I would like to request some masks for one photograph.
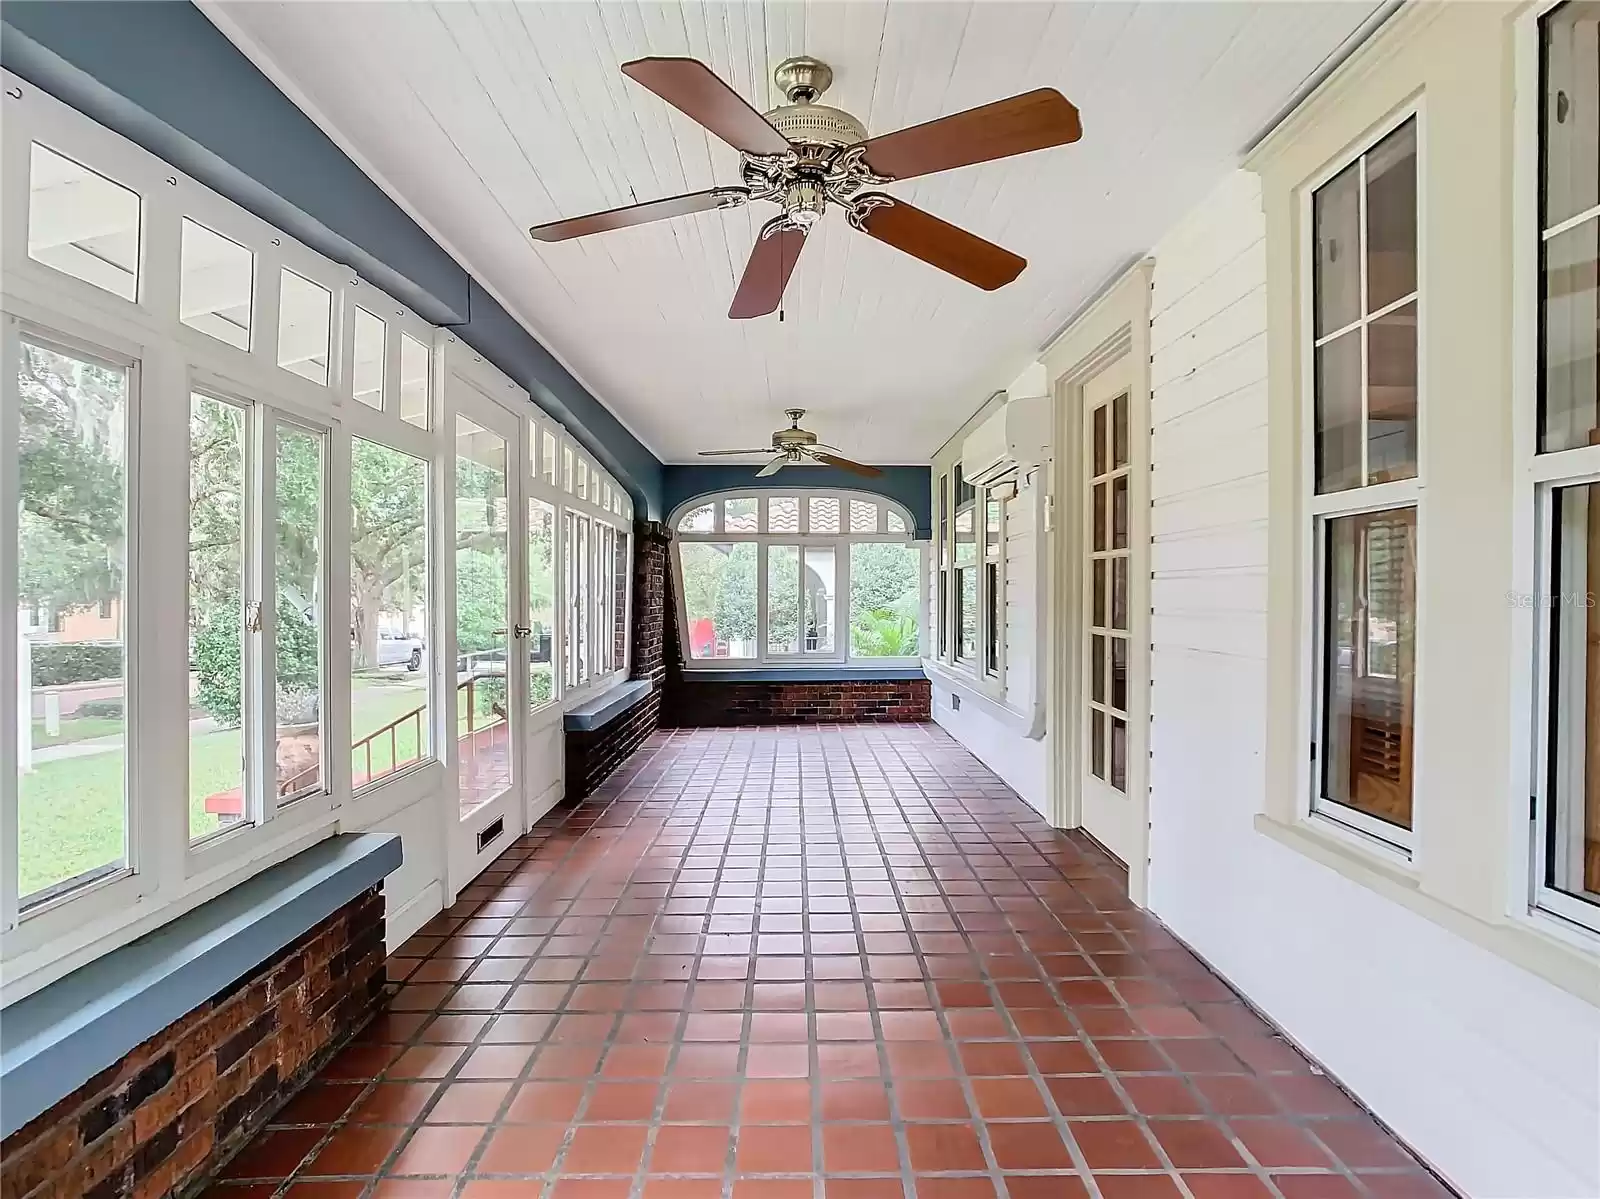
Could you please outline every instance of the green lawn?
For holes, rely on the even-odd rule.
[[[121,718],[77,717],[63,717],[58,723],[58,733],[52,737],[46,730],[45,722],[41,719],[33,721],[32,745],[36,748],[44,748],[88,739],[121,734],[123,727]]]
[[[122,859],[125,829],[122,798],[125,751],[119,750],[42,763],[19,780],[19,894],[24,896],[78,874]],[[204,811],[204,797],[239,786],[241,775],[241,733],[236,729],[204,733],[191,739],[189,755],[189,829],[195,838],[221,827],[218,817]],[[353,741],[426,702],[423,676],[387,674],[358,678],[352,705]],[[417,757],[417,722],[407,722],[396,730],[396,755],[402,765]],[[374,746],[373,774],[390,769],[388,738]],[[62,720],[62,744],[69,728],[85,722]],[[99,736],[120,731],[116,728],[81,735]],[[354,769],[365,768],[364,753]]]

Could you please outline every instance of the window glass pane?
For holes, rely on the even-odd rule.
[[[1104,481],[1093,485],[1091,511],[1092,529],[1091,548],[1096,551],[1103,551],[1107,549],[1107,496],[1108,486]]]
[[[1112,405],[1113,411],[1112,434],[1113,438],[1112,467],[1119,467],[1129,465],[1129,396],[1125,393],[1115,398]]]
[[[530,707],[537,709],[554,698],[554,669],[553,660],[555,597],[555,546],[556,512],[554,506],[535,497],[528,500],[528,571]]]
[[[984,555],[986,559],[997,560],[1001,557],[1002,504],[999,497],[986,491],[985,502],[985,524]]]
[[[591,583],[590,522],[584,517],[574,516],[572,550],[575,566],[575,586],[571,596],[571,613],[570,635],[575,647],[576,661],[574,679],[578,686],[588,681],[591,669],[590,616]]]
[[[428,467],[426,461],[379,444],[353,437],[351,445],[351,726],[353,786],[358,787],[432,755],[430,740],[427,547]]]
[[[623,669],[627,661],[627,642],[628,624],[627,617],[628,595],[631,579],[631,564],[629,554],[629,534],[618,529],[614,534],[614,551],[615,561],[613,583],[613,668]]]
[[[1362,315],[1360,237],[1360,161],[1352,163],[1313,195],[1314,276],[1314,335],[1320,338],[1346,327]]]
[[[797,497],[789,496],[774,496],[767,499],[768,509],[768,531],[774,533],[796,533],[799,529],[799,501]]]
[[[992,560],[985,563],[984,593],[985,625],[985,670],[991,673],[997,673],[999,669],[999,648],[1004,622],[998,563]]]
[[[1111,545],[1113,549],[1124,549],[1128,547],[1128,497],[1129,477],[1125,474],[1116,477],[1112,484],[1112,540]]]
[[[854,533],[876,533],[878,525],[878,504],[869,501],[851,500],[850,505],[850,531]]]
[[[678,532],[711,532],[714,527],[714,504],[708,503],[697,507],[680,518],[678,525]]]
[[[509,544],[505,440],[458,414],[455,431],[455,552],[458,661],[454,678],[457,692],[458,784],[462,817],[468,814],[512,785],[512,760],[507,732],[506,675],[508,630]]]
[[[1106,626],[1107,601],[1107,558],[1095,558],[1092,562],[1092,589],[1091,594],[1092,626],[1102,628]]]
[[[35,260],[132,302],[137,299],[140,244],[141,202],[139,194],[37,143],[31,146],[28,222],[28,253]]]
[[[566,445],[562,447],[562,489],[570,494],[573,489],[573,475],[574,457],[572,449]]]
[[[1093,702],[1102,704],[1106,702],[1105,678],[1106,652],[1106,638],[1100,634],[1093,634],[1090,638],[1090,697]]]
[[[431,351],[427,345],[408,334],[402,333],[400,343],[400,376],[399,413],[402,420],[420,428],[430,428]]]
[[[284,268],[280,273],[278,362],[281,367],[321,385],[327,385],[331,323],[331,296],[327,289]]]
[[[1541,20],[1544,66],[1543,131],[1545,168],[1543,226],[1548,229],[1600,205],[1600,97],[1600,3],[1571,0],[1547,13]]]
[[[1128,577],[1129,559],[1123,555],[1110,560],[1112,569],[1111,604],[1111,619],[1109,627],[1124,631],[1128,629]]]
[[[323,516],[323,436],[298,429],[279,426],[276,436],[277,531],[275,565],[277,600],[275,630],[276,698],[276,794],[287,799],[323,787],[321,721],[326,707],[321,703],[323,602],[320,580]]]
[[[1323,647],[1324,704],[1321,746],[1321,797],[1405,829],[1411,826],[1411,789],[1416,536],[1415,509],[1400,509],[1328,520],[1326,524]]]
[[[897,511],[891,509],[886,512],[887,520],[887,531],[891,533],[906,533],[907,529],[905,521]]]
[[[689,655],[693,659],[750,658],[756,654],[757,579],[757,546],[752,542],[732,544],[722,543],[682,542],[677,545],[682,575]]]
[[[1544,871],[1545,885],[1600,904],[1600,731],[1600,619],[1596,615],[1596,597],[1600,595],[1600,484],[1562,488],[1555,493],[1554,517],[1555,541],[1548,597],[1551,680],[1550,707],[1553,717],[1547,727],[1549,767]]]
[[[756,532],[759,528],[759,501],[755,496],[724,500],[724,529],[730,532]]]
[[[586,460],[579,457],[576,463],[576,479],[575,492],[581,498],[588,498],[588,468]]]
[[[17,543],[19,682],[11,682],[28,718],[19,722],[17,863],[19,897],[25,906],[125,865],[127,836],[124,618],[127,600],[125,583],[127,372],[25,341],[20,354]]]
[[[978,567],[974,565],[957,569],[958,582],[956,623],[959,635],[956,653],[958,660],[972,660],[977,652],[979,606],[978,600],[979,578]]]
[[[1327,493],[1359,486],[1362,481],[1362,370],[1361,329],[1355,329],[1316,349],[1316,421],[1315,444],[1317,493]]]
[[[1126,790],[1126,722],[1121,718],[1113,716],[1110,720],[1110,785],[1120,790]]]
[[[1106,775],[1105,764],[1105,715],[1100,709],[1091,709],[1090,718],[1091,773],[1096,777],[1104,779]]]
[[[180,259],[180,320],[189,326],[242,350],[250,349],[254,255],[251,250],[185,217],[182,223]]]
[[[1094,408],[1092,422],[1092,443],[1093,473],[1097,476],[1107,473],[1108,467],[1107,408],[1104,405]]]
[[[1111,659],[1111,679],[1110,706],[1120,711],[1126,711],[1128,705],[1127,688],[1127,658],[1128,640],[1122,637],[1111,637],[1110,641]]]
[[[836,550],[832,547],[807,546],[804,552],[804,570],[803,587],[805,652],[831,653],[834,649],[836,585]]]
[[[954,502],[957,507],[971,502],[975,496],[975,489],[971,484],[965,481],[961,464],[957,463],[953,469],[954,493]]]
[[[1372,322],[1368,327],[1367,458],[1367,482],[1373,484],[1417,476],[1417,305],[1413,301]]]
[[[545,482],[553,486],[557,486],[557,438],[555,432],[549,429],[544,429],[542,435],[542,456],[543,466],[542,471]]]
[[[579,624],[574,610],[578,592],[579,572],[577,549],[577,526],[579,518],[569,509],[563,513],[562,560],[561,572],[563,582],[561,598],[565,608],[566,627],[563,632],[563,674],[566,688],[570,690],[579,685],[579,653],[577,639]]]
[[[833,497],[810,497],[808,505],[809,533],[836,533],[840,531],[840,501]]]
[[[189,446],[190,484],[188,608],[191,719],[188,726],[189,833],[194,840],[235,823],[251,814],[246,803],[243,723],[253,706],[243,638],[245,594],[244,556],[247,539],[247,412],[240,407],[197,393],[191,397]]]
[[[353,399],[375,409],[382,409],[385,362],[385,321],[362,308],[356,307],[354,318],[354,339],[352,369]]]
[[[850,655],[857,657],[913,657],[919,655],[919,586],[920,552],[915,545],[873,542],[850,545]]]
[[[1412,118],[1378,143],[1366,155],[1367,312],[1375,312],[1417,290],[1417,149],[1416,122]]]
[[[1541,377],[1541,452],[1551,452],[1600,443],[1600,213],[1583,223],[1543,241],[1543,315]]]
[[[800,648],[800,550],[794,546],[772,546],[768,548],[767,607],[767,653],[797,653]]]

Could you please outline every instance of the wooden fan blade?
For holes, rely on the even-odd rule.
[[[770,461],[760,470],[755,474],[757,478],[772,476],[788,462],[787,455],[779,455]]]
[[[753,154],[780,154],[790,149],[790,143],[760,113],[700,61],[684,57],[649,57],[624,64],[621,68],[624,74],[641,84],[736,149]]]
[[[744,189],[718,188],[648,202],[562,220],[530,228],[529,233],[534,239],[547,242],[557,242],[605,231],[643,224],[721,207],[733,207],[745,202],[747,195]]]
[[[873,171],[899,180],[1074,142],[1082,136],[1078,110],[1055,89],[1043,88],[864,141],[866,161]]]
[[[769,314],[777,309],[806,239],[805,229],[784,224],[786,217],[776,217],[764,226],[753,250],[728,314],[732,319],[746,319]]]
[[[764,447],[757,449],[750,449],[740,450],[734,449],[707,451],[700,451],[700,456],[743,456],[772,453],[771,447]]]
[[[985,290],[992,291],[1013,281],[1026,266],[1026,259],[897,199],[886,205],[872,208],[861,221],[861,228],[871,236]]]
[[[829,453],[813,451],[811,456],[816,460],[826,465],[833,466],[863,477],[876,477],[881,476],[883,472],[878,468],[869,465],[863,464]]]

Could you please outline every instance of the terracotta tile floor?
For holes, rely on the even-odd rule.
[[[1121,870],[1085,839],[1054,833],[990,772],[934,726],[689,731],[655,737],[597,796],[551,817],[509,851],[391,960],[394,1002],[227,1170],[211,1199],[907,1199],[1160,1199],[1420,1199],[1448,1192],[1153,921],[1128,905]]]

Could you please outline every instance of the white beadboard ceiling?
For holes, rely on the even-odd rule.
[[[1236,163],[1240,151],[1373,11],[1373,2],[960,3],[901,0],[655,4],[601,0],[375,3],[228,1],[205,5],[217,22],[665,461],[692,461],[700,449],[765,444],[787,405],[808,408],[807,426],[851,455],[872,462],[923,462],[996,388],[1004,386],[1116,269],[1147,249]],[[737,153],[620,73],[619,64],[649,54],[699,57],[760,109],[780,103],[770,69],[802,52],[830,63],[836,79],[823,101],[855,113],[875,135],[1041,86],[1055,86],[1081,109],[1084,138],[1074,145],[944,173],[885,189],[1028,258],[1029,266],[1013,285],[988,294],[850,230],[834,209],[812,235],[788,289],[784,320],[730,321],[725,315],[757,230],[777,209],[759,204],[546,246],[531,242],[531,224],[738,181]]]

